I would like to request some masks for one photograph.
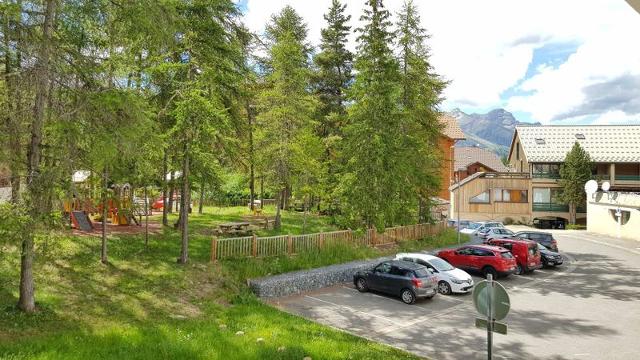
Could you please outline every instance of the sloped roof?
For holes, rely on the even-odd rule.
[[[509,171],[508,167],[504,165],[499,157],[494,153],[486,149],[477,147],[454,147],[454,169],[465,168],[474,163],[480,163],[494,171],[499,172],[505,172]]]
[[[443,125],[443,129],[441,131],[443,135],[451,139],[456,140],[464,140],[465,136],[457,121],[454,117],[444,114],[439,117],[439,122]]]
[[[520,140],[525,155],[528,162],[563,162],[567,154],[571,149],[576,141],[590,154],[592,161],[597,162],[640,162],[640,125],[591,125],[589,126],[516,126],[516,133]]]

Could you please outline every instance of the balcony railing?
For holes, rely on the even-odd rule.
[[[558,179],[560,178],[560,174],[556,173],[533,173],[532,176],[534,178],[539,178],[554,179]]]
[[[532,211],[543,212],[569,212],[569,206],[564,204],[542,203],[532,203]],[[577,213],[586,213],[586,206],[579,206],[575,209]]]
[[[608,174],[592,174],[592,176],[591,178],[595,180],[608,180],[610,179],[610,175]]]
[[[620,175],[616,174],[615,176],[615,180],[626,181],[640,181],[640,175]]]
[[[569,210],[569,206],[567,205],[562,204],[544,203],[533,203],[532,206],[532,210],[535,211],[556,212],[568,212]]]

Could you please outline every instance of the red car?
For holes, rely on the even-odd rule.
[[[437,256],[447,261],[454,266],[465,270],[481,272],[485,277],[490,273],[495,280],[498,276],[507,276],[516,272],[517,266],[516,260],[511,253],[507,249],[499,247],[487,245],[470,245],[454,249],[440,251]]]
[[[498,246],[509,250],[515,257],[517,264],[516,271],[515,273],[519,275],[525,272],[533,271],[542,267],[541,256],[537,243],[534,241],[518,239],[492,239],[488,241],[488,245]]]

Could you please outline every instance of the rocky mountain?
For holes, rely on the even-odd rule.
[[[474,146],[478,145],[491,150],[502,156],[506,155],[508,151],[516,125],[530,123],[523,123],[516,120],[513,114],[503,109],[495,109],[485,114],[480,114],[476,113],[468,114],[457,108],[452,111],[449,114],[457,119],[461,127],[467,138],[467,140],[458,143],[458,146]]]

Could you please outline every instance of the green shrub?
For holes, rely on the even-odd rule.
[[[566,229],[571,230],[586,230],[586,226],[585,225],[575,224],[568,224],[566,228]]]

